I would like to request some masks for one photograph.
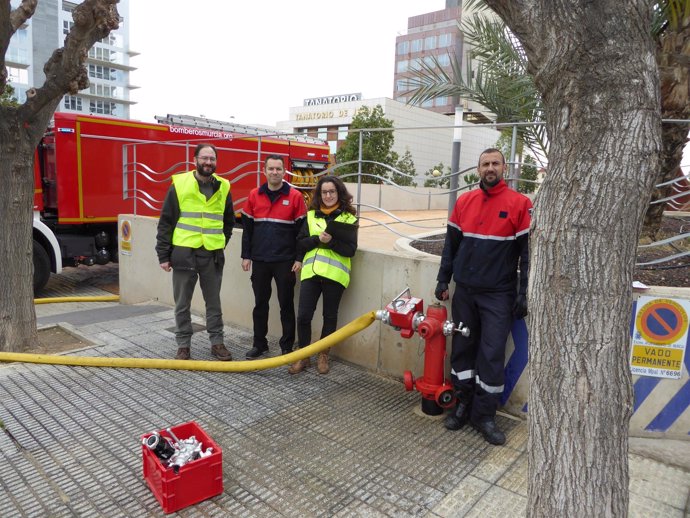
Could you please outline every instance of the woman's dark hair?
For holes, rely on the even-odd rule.
[[[325,183],[333,183],[335,186],[338,193],[338,201],[340,205],[340,209],[345,212],[355,215],[356,211],[352,204],[353,196],[348,191],[343,181],[337,177],[329,175],[328,176],[324,176],[319,179],[315,188],[312,199],[310,203],[309,209],[316,210],[320,209],[323,204],[321,192],[322,186]]]

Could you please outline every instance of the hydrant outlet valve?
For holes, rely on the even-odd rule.
[[[462,336],[467,337],[470,335],[470,331],[468,327],[464,325],[464,322],[459,322],[457,328],[454,323],[455,322],[449,321],[445,321],[443,324],[443,334],[446,336],[450,336],[457,332],[461,334]]]

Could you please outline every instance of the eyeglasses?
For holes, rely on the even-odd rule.
[[[203,162],[215,162],[217,161],[216,157],[202,156],[198,156],[197,159],[198,161]]]
[[[321,194],[325,196],[330,195],[335,195],[337,194],[337,190],[323,190],[322,189]]]

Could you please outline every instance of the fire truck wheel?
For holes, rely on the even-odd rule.
[[[38,292],[45,286],[49,279],[51,271],[50,259],[45,249],[35,240],[33,242],[33,254],[34,274],[33,281],[34,293]]]

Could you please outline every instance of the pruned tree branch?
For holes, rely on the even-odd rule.
[[[22,0],[21,4],[15,9],[10,12],[10,22],[12,29],[12,33],[13,33],[30,18],[34,15],[38,0]]]
[[[5,55],[10,43],[12,37],[18,28],[22,26],[34,13],[37,4],[37,0],[23,0],[17,8],[12,11],[10,1],[6,0],[5,4],[0,12],[0,94],[4,92],[8,77],[5,62]]]
[[[27,93],[27,100],[20,109],[21,115],[24,120],[31,120],[38,112],[51,103],[59,102],[60,97],[67,93],[75,94],[89,85],[88,74],[85,64],[88,52],[95,42],[101,39],[119,27],[119,15],[116,6],[119,0],[86,0],[73,10],[74,25],[65,39],[65,46],[56,50],[44,66],[46,80],[40,88],[32,88]]]

